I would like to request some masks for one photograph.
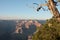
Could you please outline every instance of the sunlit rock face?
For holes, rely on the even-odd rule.
[[[32,40],[32,36],[30,34],[28,37],[28,40]]]
[[[28,40],[26,39],[31,40],[31,38],[34,33],[35,31],[36,33],[36,27],[38,27],[38,24],[40,28],[40,22],[43,23],[44,21],[37,20],[39,21],[35,20],[0,20],[0,40],[11,40],[9,39],[14,40],[19,40],[17,39],[24,40]]]
[[[26,29],[29,29],[30,28],[30,26],[33,28],[33,24],[35,27],[41,27],[41,24],[37,21],[36,20],[21,20],[21,21],[18,21],[16,22],[17,24],[16,24],[16,30],[15,30],[15,33],[23,33],[23,28],[25,27]],[[23,26],[24,26],[24,27]]]
[[[15,26],[17,27],[15,32],[17,33],[21,33],[22,35],[22,27],[18,26],[20,27]]]

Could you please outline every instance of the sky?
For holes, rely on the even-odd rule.
[[[37,10],[32,8],[34,6],[36,8],[37,8],[37,5],[33,5],[33,3],[44,4],[46,2],[43,0],[0,0],[0,19],[44,19],[42,20],[48,19],[52,17],[52,15],[49,10],[47,11],[43,11],[42,8],[39,12],[35,11]],[[60,6],[57,7],[60,12],[60,7],[59,9]],[[47,10],[49,8],[45,7],[43,7]]]

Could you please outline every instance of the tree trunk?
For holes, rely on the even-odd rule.
[[[51,11],[54,17],[59,17],[60,15],[58,9],[57,10],[56,5],[54,1],[55,0],[48,0],[48,4],[47,2],[48,6],[47,4],[49,10]]]

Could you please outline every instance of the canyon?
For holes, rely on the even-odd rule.
[[[22,40],[26,40],[31,39],[31,37],[34,33],[35,31],[36,33],[36,28],[39,27],[43,26],[41,24],[45,23],[47,21],[43,20],[0,20],[0,39],[3,40],[19,40],[17,39]]]

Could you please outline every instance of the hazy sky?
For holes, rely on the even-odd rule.
[[[14,19],[12,18],[16,19],[14,18],[18,19],[16,18],[21,19],[46,19],[51,18],[52,14],[51,15],[50,11],[43,11],[42,9],[38,12],[34,9],[32,8],[33,6],[38,7],[36,5],[32,5],[33,3],[37,3],[40,4],[38,3],[42,4],[46,2],[43,0],[0,0],[0,19],[7,19],[11,18]],[[60,5],[59,7],[58,5],[59,12],[60,11],[60,7],[59,9]],[[47,7],[43,7],[46,8],[47,10]]]

